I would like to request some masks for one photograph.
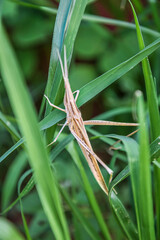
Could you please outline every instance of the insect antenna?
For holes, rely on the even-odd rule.
[[[67,61],[66,51],[66,47],[64,44],[64,68],[65,76],[68,80],[68,74]]]

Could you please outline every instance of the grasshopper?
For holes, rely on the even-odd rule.
[[[59,52],[57,51],[58,56],[59,60],[61,66],[62,74],[64,81],[65,88],[64,103],[65,109],[58,107],[50,102],[49,98],[45,95],[44,95],[50,105],[51,106],[60,110],[66,113],[66,120],[64,124],[56,137],[53,142],[52,141],[49,145],[53,144],[58,138],[61,132],[63,131],[64,127],[68,125],[69,129],[71,133],[77,141],[84,155],[93,174],[95,178],[99,185],[106,194],[108,195],[108,188],[102,175],[101,171],[97,162],[98,162],[106,169],[110,176],[109,182],[111,182],[112,178],[113,172],[94,152],[91,145],[90,141],[85,128],[85,125],[109,125],[114,126],[112,125],[119,126],[136,126],[139,124],[133,123],[124,123],[120,122],[104,121],[99,120],[83,121],[83,119],[81,115],[81,113],[76,104],[77,99],[79,94],[79,90],[76,91],[72,93],[72,92],[69,81],[68,74],[67,62],[66,53],[66,49],[64,45],[64,67],[63,65],[61,57]],[[76,93],[75,99],[74,97],[73,93]]]

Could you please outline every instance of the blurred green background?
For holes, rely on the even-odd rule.
[[[26,1],[13,1],[5,0],[2,13],[3,21],[15,51],[37,110],[39,112],[47,80],[53,31],[55,19],[56,15],[32,7],[20,5]],[[139,51],[136,34],[135,30],[103,24],[93,23],[89,21],[82,21],[75,43],[71,65],[69,72],[69,77],[71,85],[73,91],[81,88],[81,87],[113,67],[128,59]],[[144,92],[144,82],[140,64],[123,76],[120,80],[105,90],[81,108],[82,114],[84,119],[90,119],[104,112],[110,112],[111,118],[107,120],[129,122],[137,121],[134,110],[134,106],[135,102],[134,93],[138,88]],[[81,186],[81,180],[76,169],[71,157],[67,151],[63,151],[56,159],[54,166],[57,177],[62,184],[68,187],[71,195],[81,211],[95,228],[99,229],[93,214],[90,210],[88,201]],[[48,223],[41,206],[39,198],[35,189],[23,200],[24,212],[30,229],[30,233],[33,239],[53,239]],[[90,1],[86,9],[85,13],[112,18],[129,22],[133,22],[133,16],[130,7],[125,1],[109,0],[100,0],[98,1]],[[7,174],[9,175],[11,170],[13,179],[13,192],[10,193],[10,204],[17,196],[17,189],[16,184],[21,174],[29,168],[25,154],[18,150],[10,155],[5,161],[1,163],[0,172],[0,180],[1,202],[3,197]],[[104,213],[104,217],[112,233],[113,239],[123,239],[123,235],[105,199],[106,196],[102,193],[95,181],[80,151],[77,147],[95,193],[98,201]],[[160,27],[157,23],[157,19],[153,12],[153,5],[152,1],[133,1],[135,5],[141,25],[152,29],[158,31]],[[120,185],[119,192],[119,197],[133,218],[135,218],[132,208],[132,195],[128,186],[131,182],[127,179]],[[2,80],[0,82],[0,106],[1,110],[16,127],[16,124],[8,99]],[[12,146],[14,141],[0,122],[0,156],[4,153]],[[90,239],[82,229],[75,218],[73,220],[70,212],[66,205],[64,207],[67,214],[67,219],[70,224],[70,229],[76,232],[77,236],[75,239]],[[160,75],[160,51],[158,50],[150,56],[150,60],[157,87],[157,91],[159,94],[159,82],[156,82]],[[130,128],[97,126],[93,128],[103,134],[114,133],[122,135],[126,135],[135,129]],[[95,152],[103,159],[107,159],[108,164],[111,157],[108,151],[108,146],[96,139],[91,141]],[[21,217],[19,203],[7,215],[8,219],[15,223],[23,233],[23,227]],[[59,3],[53,0],[31,0],[25,2],[37,5],[57,8]],[[116,174],[125,166],[126,158],[122,153],[121,159],[117,159]],[[148,34],[144,34],[146,46],[156,38]],[[72,229],[73,221],[76,227],[76,231]],[[19,172],[14,166],[19,166],[20,162]],[[117,109],[121,110],[123,114],[119,114]],[[159,8],[160,10],[160,3],[158,3]]]

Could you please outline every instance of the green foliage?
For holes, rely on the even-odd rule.
[[[160,178],[159,111],[158,107],[159,65],[160,30],[158,11],[159,3],[155,1],[150,1],[144,6],[142,1],[138,0],[123,2],[123,9],[119,7],[120,1],[110,1],[64,0],[51,2],[47,0],[8,0],[0,2],[0,72],[1,76],[0,99],[0,130],[1,150],[0,159],[1,209],[0,228],[0,239],[24,239],[23,235],[28,239],[63,239],[89,240],[114,239],[118,240],[127,239],[160,239],[160,199],[159,184]],[[63,102],[64,90],[61,70],[57,54],[57,49],[63,54],[64,45],[66,45],[70,81],[72,90],[80,90],[76,106],[81,107],[83,119],[96,119],[126,122],[133,122],[132,115],[140,124],[138,133],[131,138],[125,136],[136,129],[126,127],[86,126],[94,150],[101,158],[114,172],[114,177],[109,186],[109,197],[103,193],[95,180],[78,145],[66,128],[55,144],[48,148],[46,143],[51,142],[59,131],[58,123],[63,124],[65,117],[65,113],[51,108],[43,97],[45,92],[54,104],[64,107]],[[113,18],[101,17],[102,9],[110,14]],[[121,141],[114,146],[117,150],[109,150],[109,146],[114,145],[115,139]],[[107,183],[109,178],[105,170],[100,168]],[[128,23],[127,13],[136,23]],[[133,100],[133,93],[139,89],[136,94]],[[154,188],[154,198],[151,196]]]

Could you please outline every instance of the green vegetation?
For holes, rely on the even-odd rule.
[[[160,18],[158,14],[160,3],[156,1],[149,1],[144,5],[141,0],[127,1],[62,0],[58,1],[40,0],[1,0],[0,5],[0,74],[1,78],[0,87],[0,138],[1,142],[0,167],[0,198],[1,205],[0,214],[0,240],[23,239],[91,240],[113,239],[120,240],[128,239],[133,240],[151,240],[160,239],[160,140],[159,98],[160,60]],[[57,55],[57,49],[63,54],[64,44],[66,48],[70,83],[73,91],[80,90],[77,102],[84,119],[95,119],[125,122],[136,122],[140,124],[139,131],[131,137],[125,137],[130,133],[137,129],[132,127],[86,126],[93,149],[96,153],[114,172],[112,183],[108,183],[109,177],[105,170],[100,167],[109,189],[109,197],[102,191],[94,178],[82,153],[76,141],[66,126],[57,141],[51,147],[46,147],[55,137],[60,129],[59,124],[64,123],[65,113],[50,107],[43,95],[46,94],[54,104],[63,107],[64,88],[61,69]],[[117,141],[116,150],[108,149]]]

